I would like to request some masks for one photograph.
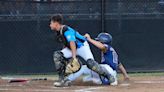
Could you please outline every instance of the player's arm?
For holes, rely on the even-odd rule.
[[[125,81],[130,79],[126,70],[122,64],[120,63],[118,67],[122,74],[123,74],[124,78]]]
[[[64,35],[65,36],[67,41],[69,42],[70,48],[72,52],[72,58],[76,58],[76,42],[75,44],[76,39],[73,31],[69,31],[69,30],[65,32]]]
[[[89,34],[85,34],[84,36],[86,37],[88,41],[100,49],[105,52],[107,49],[103,43],[102,45],[102,43],[91,38]]]
[[[74,41],[72,41],[70,42],[70,46],[72,53],[72,58],[76,58],[76,46]]]

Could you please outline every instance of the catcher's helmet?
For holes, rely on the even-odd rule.
[[[111,44],[112,40],[112,36],[110,34],[106,33],[101,33],[97,36],[98,37],[94,39],[96,40],[106,44]]]

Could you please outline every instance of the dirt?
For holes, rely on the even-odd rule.
[[[138,77],[131,77],[130,81],[126,82],[119,80],[119,82],[118,86],[109,86],[95,85],[91,83],[84,83],[79,80],[73,83],[72,86],[68,87],[54,87],[53,84],[54,80],[46,80],[32,81],[17,83],[9,83],[7,82],[9,81],[0,79],[0,92],[164,92],[164,76],[148,76],[150,77],[144,76],[140,76]]]

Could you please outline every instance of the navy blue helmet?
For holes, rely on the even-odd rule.
[[[112,36],[108,33],[101,33],[97,36],[98,37],[94,39],[98,41],[99,41],[106,44],[111,44],[112,42]]]

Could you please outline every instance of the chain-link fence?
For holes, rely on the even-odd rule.
[[[53,51],[60,49],[61,45],[56,43],[54,34],[49,28],[49,18],[54,14],[63,14],[65,19],[65,23],[72,26],[82,34],[89,33],[94,37],[99,33],[103,31],[108,32],[112,34],[114,39],[113,44],[114,48],[118,51],[120,57],[120,61],[127,67],[128,71],[145,70],[153,70],[155,71],[160,70],[160,71],[164,70],[164,56],[163,58],[164,53],[163,44],[164,38],[162,34],[164,29],[161,25],[164,25],[163,19],[164,19],[164,0],[99,0],[1,0],[0,3],[0,73],[50,73],[54,72],[54,66],[52,57]],[[91,45],[94,55],[97,61],[100,61],[100,54],[96,53],[99,51],[95,47]]]
[[[106,17],[110,19],[115,18],[119,18],[120,16],[123,18],[163,18],[164,12],[164,1],[162,0],[142,0],[144,1],[138,0],[91,0],[59,0],[41,1],[33,0],[29,1],[25,0],[26,1],[20,0],[8,0],[2,1],[4,0],[0,1],[0,8],[1,20],[5,20],[9,18],[9,20],[13,20],[15,19],[19,20],[30,19],[37,19],[38,17],[39,16],[44,18],[40,18],[46,20],[47,20],[50,15],[57,13],[63,14],[68,17],[70,17],[67,19],[96,19],[100,18],[101,14],[101,8],[104,7],[105,11],[104,14],[105,12]],[[102,4],[102,2],[104,2],[104,6],[101,6]]]

